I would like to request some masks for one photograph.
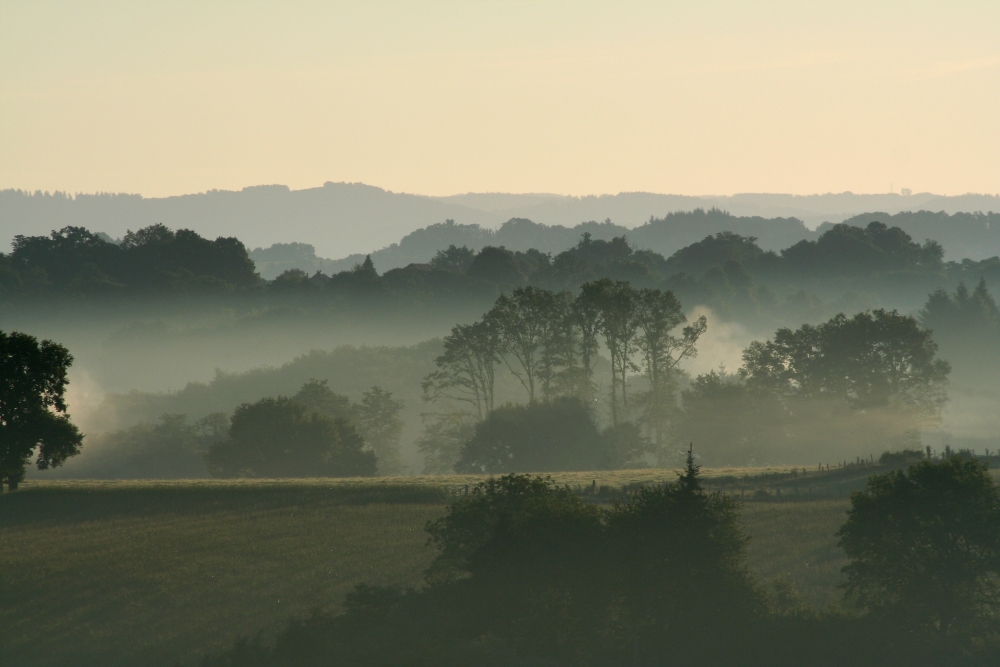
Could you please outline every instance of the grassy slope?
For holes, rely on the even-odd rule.
[[[443,498],[434,488],[345,485],[313,481],[304,483],[162,484],[89,484],[44,485],[0,497],[0,663],[24,665],[162,665],[190,659],[259,629],[271,631],[290,617],[320,605],[336,604],[352,586],[360,582],[416,584],[433,554],[424,545],[423,523],[441,513]],[[792,503],[747,503],[743,518],[751,535],[750,566],[765,579],[786,575],[813,603],[834,600],[840,560],[832,534],[843,520],[846,500]]]

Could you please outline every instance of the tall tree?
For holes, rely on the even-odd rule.
[[[601,314],[601,309],[599,304],[602,287],[595,283],[586,283],[581,288],[580,295],[573,301],[571,316],[573,325],[579,332],[579,344],[580,360],[583,377],[580,397],[585,400],[589,400],[594,392],[593,372],[598,359],[599,345],[599,337],[602,325]]]
[[[0,484],[6,483],[10,491],[15,491],[24,478],[26,466],[37,449],[36,467],[41,470],[60,465],[69,457],[79,453],[83,437],[75,425],[70,422],[65,401],[65,391],[68,383],[67,372],[73,358],[65,347],[48,340],[39,343],[36,338],[19,332],[5,333],[0,330]]]
[[[668,418],[675,402],[672,373],[682,360],[696,355],[696,342],[707,329],[707,319],[703,315],[691,325],[683,328],[680,337],[671,332],[687,320],[681,310],[681,305],[672,292],[645,288],[637,292],[635,314],[638,330],[636,346],[642,355],[644,371],[650,386],[646,399],[646,420],[653,426],[657,447],[663,447]]]
[[[501,339],[496,322],[490,318],[471,325],[457,325],[444,340],[444,353],[434,360],[438,370],[427,375],[421,384],[426,402],[444,399],[466,404],[473,408],[478,420],[483,420],[493,409],[496,365],[500,363]]]
[[[583,286],[580,298],[590,302],[590,306],[600,312],[599,328],[610,354],[612,367],[611,410],[613,424],[617,424],[619,419],[619,407],[618,394],[619,388],[621,395],[621,408],[628,410],[627,385],[628,372],[639,369],[632,360],[632,356],[636,349],[636,333],[638,328],[637,309],[637,293],[627,281],[615,281],[605,278]]]
[[[571,395],[585,398],[579,391],[582,379],[582,371],[577,354],[578,336],[572,312],[574,298],[570,292],[564,291],[553,295],[550,304],[550,309],[544,323],[539,361],[539,375],[542,386],[542,395],[547,400],[559,395]]]
[[[391,392],[386,391],[375,385],[369,390],[363,393],[361,402],[354,407],[354,413],[357,426],[367,445],[377,456],[379,473],[383,475],[400,474],[405,470],[400,457],[399,442],[404,422],[398,417],[404,403],[393,398]]]
[[[540,351],[555,310],[555,295],[550,291],[529,286],[515,289],[510,296],[502,295],[484,318],[495,323],[501,337],[503,362],[527,390],[529,402],[534,402],[536,395],[536,383],[539,373]]]

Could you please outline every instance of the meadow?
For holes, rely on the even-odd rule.
[[[358,583],[419,585],[421,573],[435,554],[426,545],[424,522],[440,515],[453,495],[479,480],[473,475],[435,478],[328,480],[145,482],[53,482],[25,484],[17,493],[0,495],[0,663],[15,665],[153,665],[196,664],[201,654],[229,646],[237,636],[273,632],[284,622],[311,609],[337,607],[346,592]],[[841,557],[833,534],[845,518],[846,498],[801,499],[795,502],[746,502],[743,509],[744,523],[752,539],[748,564],[763,582],[783,578],[795,585],[808,603],[818,606],[837,602]],[[673,470],[553,474],[559,484],[618,487],[674,479]],[[706,470],[706,480],[719,472]]]

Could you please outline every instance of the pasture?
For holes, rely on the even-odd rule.
[[[0,645],[3,665],[152,665],[195,664],[203,653],[227,646],[240,634],[272,633],[281,623],[312,608],[336,606],[356,583],[417,585],[434,552],[425,546],[424,523],[440,515],[455,490],[479,480],[468,475],[438,478],[327,480],[148,482],[72,482],[26,483],[18,493],[0,495]],[[743,508],[744,523],[753,537],[748,563],[763,581],[785,577],[815,606],[836,602],[841,558],[833,533],[843,521],[847,502],[842,498],[781,502],[747,502]],[[552,475],[559,484],[617,486],[675,479],[672,471],[618,471]]]

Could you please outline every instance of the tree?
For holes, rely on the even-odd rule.
[[[375,475],[377,457],[371,452],[363,451],[364,441],[350,421],[343,417],[332,419],[307,410],[304,406],[285,397],[265,398],[253,404],[243,404],[237,408],[232,417],[227,439],[212,446],[206,456],[206,465],[213,477],[338,477]]]
[[[584,400],[588,400],[592,397],[594,388],[593,377],[593,372],[598,359],[599,345],[599,336],[601,328],[601,310],[599,306],[599,299],[601,287],[592,283],[587,283],[582,286],[580,295],[573,301],[571,311],[572,323],[579,332],[580,336],[580,356],[583,375],[581,391],[578,395]]]
[[[498,247],[488,246],[483,248],[474,258],[470,264],[467,274],[471,277],[491,282],[504,287],[509,287],[517,285],[523,282],[525,278],[513,253],[502,246]]]
[[[605,460],[600,434],[587,406],[578,399],[566,397],[546,402],[537,402],[522,406],[507,405],[496,409],[482,422],[476,425],[474,435],[463,446],[461,457],[455,467],[456,472],[472,473],[477,472],[495,473],[533,471],[586,470],[598,469]]]
[[[475,252],[466,246],[458,247],[451,243],[446,250],[438,250],[429,263],[433,268],[459,274],[463,274],[467,272],[475,256]]]
[[[569,291],[553,294],[548,304],[549,308],[542,327],[541,346],[538,362],[538,375],[541,383],[542,397],[547,400],[559,395],[581,396],[582,370],[577,360],[577,334],[572,314],[573,296]]]
[[[805,325],[796,331],[780,328],[772,341],[752,343],[745,351],[742,373],[750,385],[771,390],[783,395],[796,395],[806,397],[830,397],[844,400],[854,409],[868,409],[887,406],[895,401],[928,420],[936,420],[945,399],[944,390],[950,368],[947,362],[936,358],[937,346],[928,330],[922,329],[914,318],[881,309],[857,314],[849,319],[843,313],[818,326]]]
[[[638,291],[636,312],[637,330],[636,346],[643,359],[643,369],[650,386],[645,403],[645,419],[654,429],[656,446],[661,447],[665,444],[666,429],[670,414],[675,410],[675,394],[673,388],[673,371],[682,360],[696,355],[695,343],[707,329],[706,317],[702,316],[693,324],[683,329],[680,336],[670,333],[678,326],[687,321],[681,310],[681,305],[672,292],[646,288]]]
[[[637,300],[636,291],[626,281],[614,281],[605,278],[582,286],[579,299],[585,301],[587,310],[595,310],[600,313],[599,328],[610,354],[612,368],[611,405],[612,423],[617,425],[619,418],[618,391],[620,387],[622,407],[627,410],[627,372],[638,369],[631,359],[635,349],[638,320],[636,316]]]
[[[369,390],[363,393],[361,402],[354,409],[356,424],[367,445],[377,457],[379,473],[385,475],[401,473],[405,469],[400,459],[399,444],[403,423],[399,416],[404,404],[392,398],[392,393],[384,390],[376,385]]]
[[[791,453],[788,440],[788,415],[782,402],[770,393],[752,391],[738,375],[721,369],[697,376],[681,393],[682,407],[678,419],[671,429],[674,442],[679,446],[698,440],[700,454],[713,465],[750,465],[785,458]]]
[[[10,491],[15,491],[24,477],[26,468],[37,449],[36,466],[40,471],[60,465],[69,457],[79,453],[83,436],[69,418],[64,393],[68,382],[67,371],[74,359],[65,347],[46,339],[39,343],[36,338],[19,332],[5,333],[0,330],[0,484],[6,483]]]
[[[607,517],[609,549],[615,555],[616,565],[608,575],[619,594],[627,625],[644,646],[663,648],[671,645],[675,659],[686,650],[692,653],[683,663],[701,661],[694,653],[704,651],[704,647],[684,640],[704,632],[710,626],[713,633],[738,633],[761,607],[760,594],[745,566],[745,550],[749,539],[740,525],[737,502],[728,495],[704,493],[699,480],[699,469],[689,448],[686,467],[676,483],[642,488],[625,500],[614,504]]]
[[[944,633],[965,633],[1000,609],[1000,494],[984,463],[955,457],[940,462],[922,461],[905,472],[898,470],[870,477],[865,490],[853,493],[847,521],[838,532],[839,544],[851,561],[842,571],[847,575],[846,596],[864,610],[889,616],[907,624]]]
[[[553,322],[555,306],[555,296],[551,291],[530,287],[516,288],[510,296],[502,295],[483,319],[494,322],[500,334],[501,345],[501,357],[508,368],[523,385],[528,394],[529,403],[534,401],[539,370],[539,351],[546,337],[546,331]]]
[[[295,403],[300,405],[309,413],[315,413],[330,419],[344,418],[349,420],[353,415],[353,409],[347,396],[333,392],[328,385],[328,380],[309,379],[290,400]]]
[[[422,413],[424,431],[416,442],[418,449],[424,457],[424,474],[449,474],[454,472],[456,464],[461,456],[463,446],[474,435],[476,420],[469,414],[461,410],[441,413]]]
[[[472,618],[481,628],[479,634],[486,632],[515,640],[517,646],[542,655],[564,654],[568,659],[557,664],[594,664],[585,658],[600,630],[607,603],[604,594],[601,510],[594,504],[584,502],[567,488],[558,488],[549,479],[524,475],[507,475],[478,484],[471,492],[448,507],[447,515],[427,524],[430,541],[440,552],[426,572],[428,584],[437,589],[454,591],[450,599],[461,604],[463,618]],[[506,661],[485,663],[478,661],[474,664],[521,664]]]
[[[500,361],[501,339],[497,324],[492,318],[474,324],[455,326],[444,340],[444,353],[434,360],[438,370],[427,375],[421,384],[425,401],[449,400],[469,405],[478,419],[482,420],[493,410],[494,402],[495,370]]]

